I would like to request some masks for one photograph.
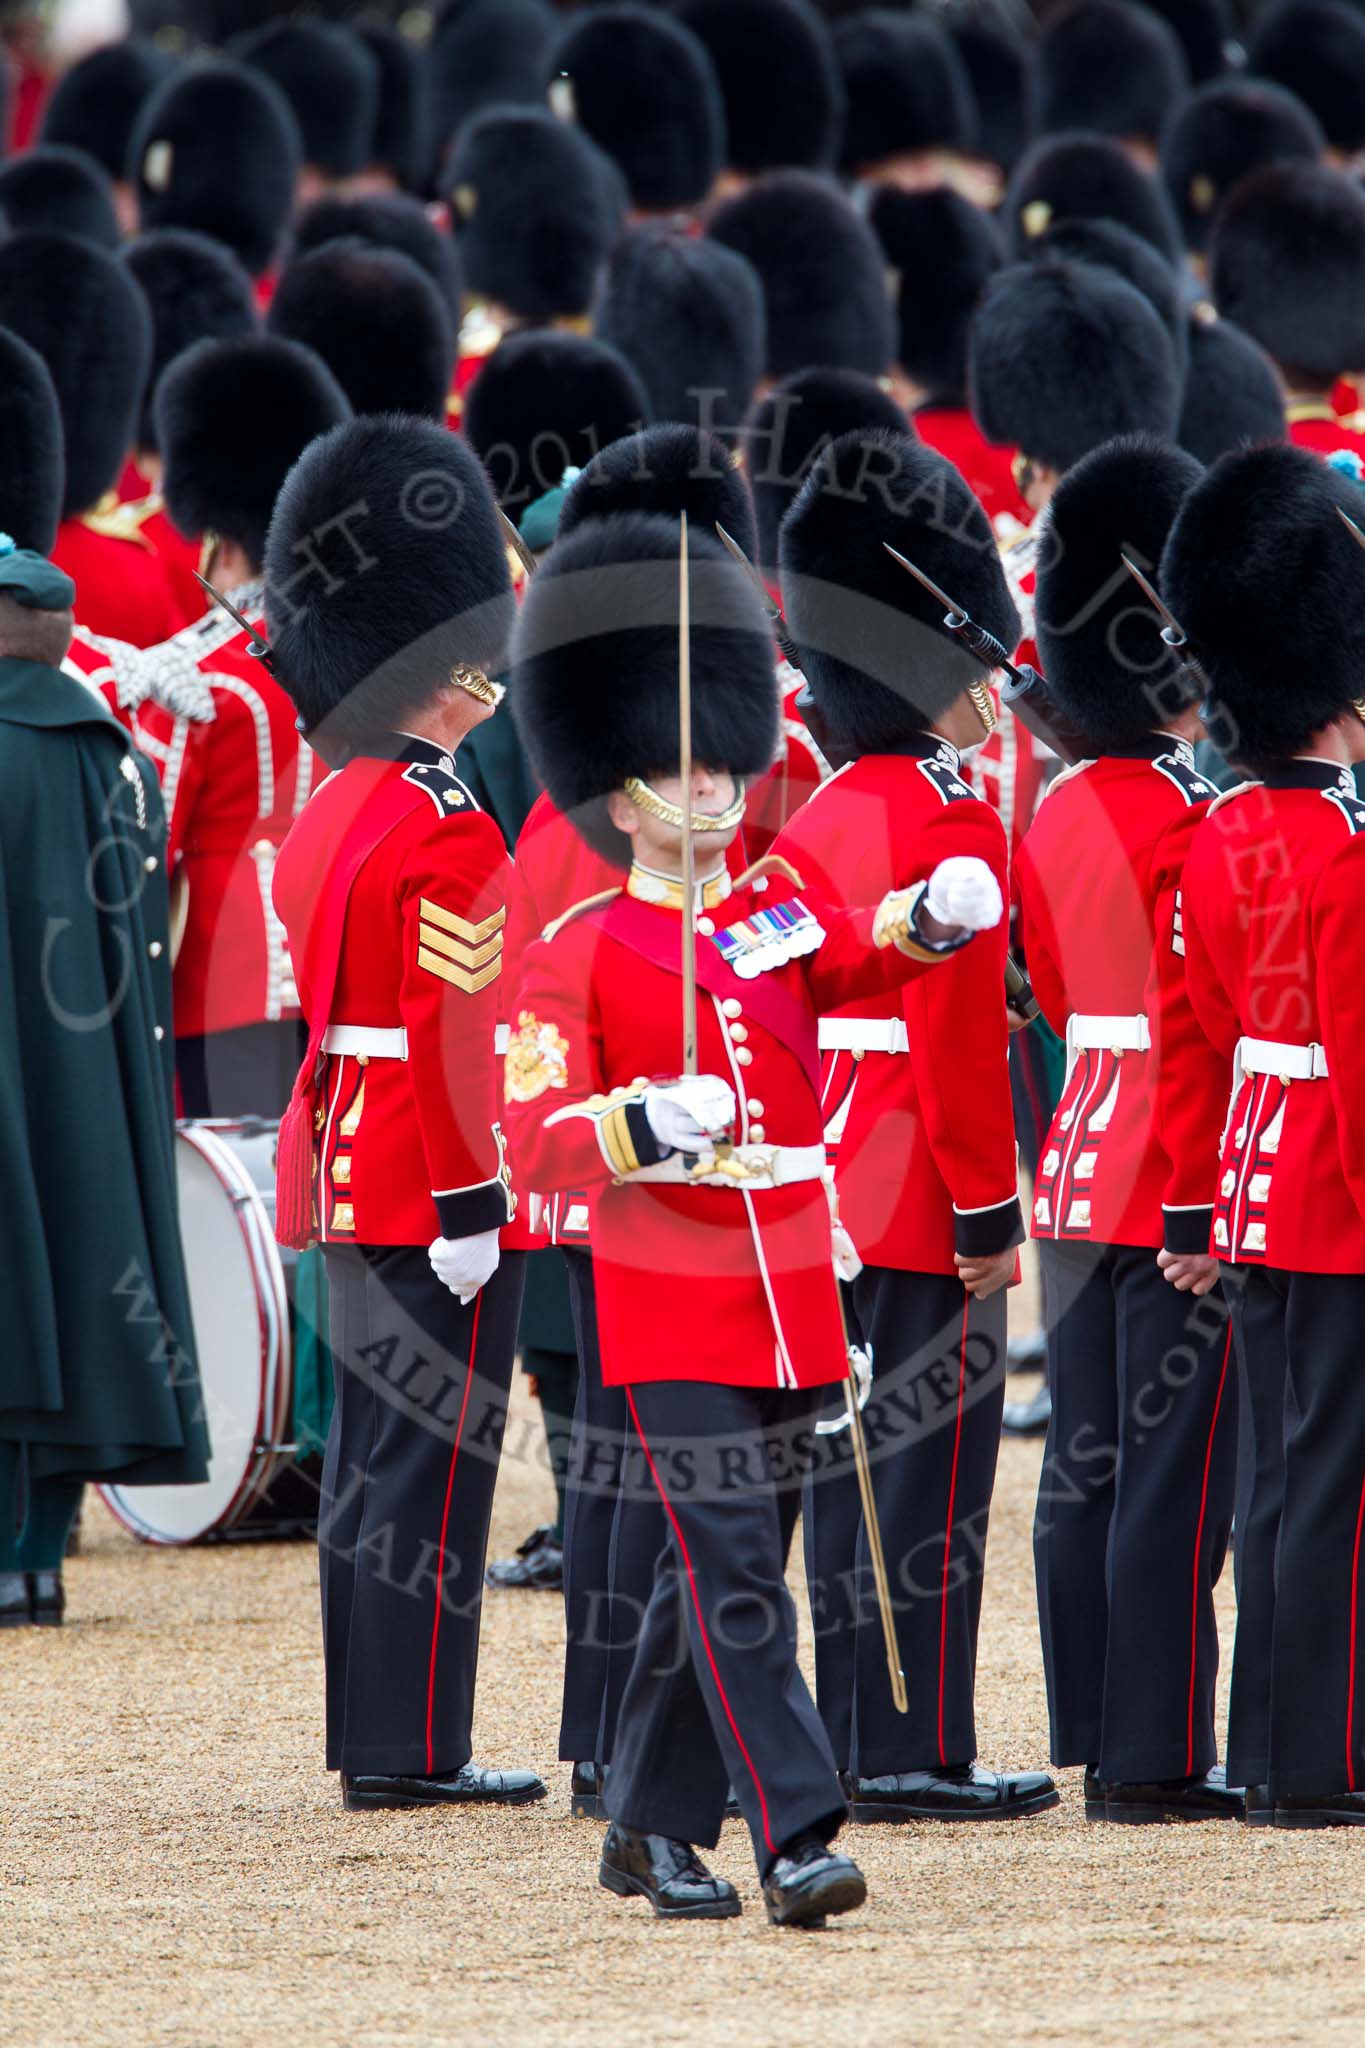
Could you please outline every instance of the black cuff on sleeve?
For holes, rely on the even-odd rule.
[[[442,1193],[433,1196],[443,1236],[452,1240],[475,1235],[503,1226],[510,1220],[508,1190],[504,1180],[499,1178],[469,1188]]]
[[[625,1114],[632,1146],[641,1168],[656,1165],[671,1155],[673,1149],[660,1144],[649,1122],[644,1102],[637,1101],[627,1104]]]
[[[1163,1207],[1164,1247],[1170,1253],[1181,1255],[1209,1255],[1214,1210],[1212,1205],[1205,1207],[1172,1209]]]
[[[989,1257],[1023,1244],[1026,1235],[1020,1205],[1017,1196],[989,1209],[965,1213],[954,1210],[955,1251],[963,1257]]]

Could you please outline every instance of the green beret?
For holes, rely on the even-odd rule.
[[[20,549],[9,534],[0,533],[0,594],[24,606],[42,611],[57,612],[73,609],[77,588],[69,577],[43,556],[30,550]]]

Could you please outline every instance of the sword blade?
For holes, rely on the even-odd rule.
[[[698,1073],[698,1038],[695,916],[694,912],[695,854],[692,821],[692,724],[690,646],[690,599],[687,512],[682,510],[680,521],[679,585],[679,742],[682,826],[682,879],[684,902],[682,920],[683,1074],[694,1075]]]
[[[1121,551],[1121,559],[1128,572],[1136,582],[1151,606],[1158,614],[1171,635],[1176,636],[1167,643],[1174,647],[1188,646],[1188,635],[1163,600],[1149,579],[1128,554]]]
[[[496,507],[497,513],[507,545],[512,549],[521,562],[528,578],[534,575],[537,567],[536,558],[517,527],[501,507]]]
[[[262,660],[266,667],[273,672],[274,662],[268,643],[262,638],[251,621],[225,596],[197,570],[192,572],[208,599],[224,611],[249,638],[248,651],[252,656]]]

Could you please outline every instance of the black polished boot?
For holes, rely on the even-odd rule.
[[[23,1572],[0,1572],[0,1628],[14,1628],[30,1625],[32,1618],[30,1597],[27,1578]]]
[[[1106,1819],[1106,1788],[1098,1775],[1097,1766],[1086,1766],[1083,1779],[1084,1808],[1086,1820],[1100,1821]]]
[[[638,1833],[612,1821],[605,1837],[599,1871],[599,1884],[619,1897],[642,1896],[648,1899],[656,1916],[662,1919],[724,1919],[738,1916],[742,1910],[738,1894],[729,1882],[712,1874],[688,1843],[660,1835]]]
[[[787,1846],[777,1858],[762,1885],[769,1920],[775,1924],[811,1929],[824,1928],[827,1918],[857,1909],[866,1901],[866,1879],[853,1861],[816,1837],[805,1837]]]
[[[1245,1820],[1248,1827],[1268,1827],[1274,1825],[1274,1807],[1270,1798],[1268,1784],[1263,1784],[1246,1787],[1245,1802]]]
[[[514,1558],[493,1561],[485,1570],[485,1582],[489,1587],[501,1590],[546,1590],[563,1592],[563,1545],[555,1536],[551,1525],[541,1525],[520,1545]]]
[[[1042,1772],[998,1773],[973,1763],[853,1780],[851,1792],[851,1817],[856,1823],[881,1822],[903,1823],[914,1820],[966,1821],[1015,1818],[1044,1811],[1059,1804],[1060,1796],[1051,1777]]]
[[[32,1624],[36,1626],[58,1627],[62,1625],[66,1602],[61,1570],[40,1570],[25,1573]]]
[[[347,1810],[401,1809],[443,1805],[494,1805],[517,1806],[543,1799],[548,1789],[541,1777],[528,1770],[492,1770],[469,1763],[457,1772],[433,1776],[390,1774],[342,1775],[343,1802]]]
[[[574,1763],[571,1778],[571,1818],[604,1821],[607,1817],[603,1796],[604,1772],[595,1762],[586,1761]]]
[[[1337,1791],[1321,1794],[1301,1793],[1275,1794],[1272,1826],[1284,1829],[1315,1829],[1344,1826],[1365,1825],[1365,1792]]]
[[[1227,1786],[1224,1767],[1216,1764],[1205,1776],[1168,1781],[1136,1782],[1105,1782],[1106,1819],[1112,1823],[1137,1825],[1224,1819],[1240,1821],[1246,1816],[1245,1788]]]

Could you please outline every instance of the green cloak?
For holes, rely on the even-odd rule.
[[[208,1446],[178,1219],[173,1150],[172,1047],[164,817],[153,771],[95,694],[64,671],[0,657],[0,1296],[7,1310],[0,1348],[0,1439],[27,1443],[33,1477],[59,1473],[145,1484],[194,1483],[206,1477]]]

